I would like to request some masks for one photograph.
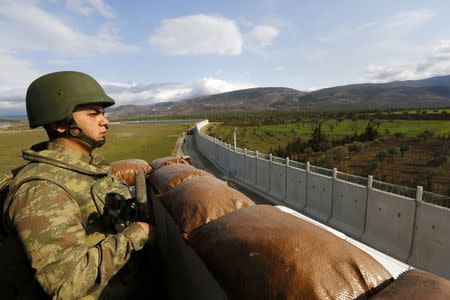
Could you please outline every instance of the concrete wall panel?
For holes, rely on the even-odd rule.
[[[236,171],[236,177],[242,180],[246,179],[245,178],[245,158],[244,154],[236,153],[235,153]]]
[[[313,173],[307,173],[307,197],[306,206],[304,212],[314,218],[324,223],[326,223],[331,216],[332,196],[332,178],[325,176]]]
[[[273,162],[271,163],[270,172],[270,187],[269,194],[277,200],[281,200],[280,201],[284,199],[286,195],[286,165]]]
[[[419,202],[419,206],[417,207],[413,246],[411,256],[408,261],[411,265],[440,275],[450,279],[450,209],[445,208],[422,202]]]
[[[364,226],[367,195],[367,187],[339,180],[335,179],[333,187],[333,201],[332,216],[329,222],[334,227],[355,238],[360,238],[364,232]]]
[[[219,146],[218,161],[219,165],[224,169],[225,169],[226,161],[226,157],[228,150],[222,145]]]
[[[300,212],[305,208],[306,202],[306,171],[290,167],[288,167],[287,172],[287,193],[286,197],[284,201],[288,207],[292,208]]]
[[[246,156],[245,161],[246,174],[245,177],[245,182],[251,185],[255,185],[256,183],[256,158],[254,157]]]
[[[257,175],[256,173],[257,179],[256,188],[260,191],[266,192],[269,188],[269,161],[267,160],[261,159],[257,159],[257,165],[256,167],[257,171]]]
[[[392,256],[404,261],[407,259],[411,247],[413,226],[415,211],[415,201],[408,198],[374,189],[369,189],[368,194],[366,224],[365,231],[362,237],[362,241]]]

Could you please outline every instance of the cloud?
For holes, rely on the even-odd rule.
[[[112,8],[108,5],[103,2],[103,0],[66,0],[66,7],[70,10],[77,13],[87,16],[91,15],[95,11],[101,15],[107,18],[113,18],[114,16]]]
[[[206,54],[229,55],[240,55],[242,50],[242,37],[238,27],[235,21],[218,16],[213,16],[200,14],[172,19],[163,20],[161,25],[150,35],[149,40],[150,45],[165,55],[197,55]]]
[[[339,41],[343,41],[360,36],[367,40],[370,37],[375,37],[383,45],[395,44],[396,43],[386,42],[387,39],[397,38],[400,36],[410,33],[417,28],[422,26],[432,19],[435,15],[434,11],[427,9],[416,10],[400,12],[380,20],[377,20],[354,26],[345,28],[341,28],[330,34],[324,35],[319,37],[318,40],[323,43],[327,43]]]
[[[423,59],[422,61],[405,64],[369,65],[366,75],[370,82],[385,82],[397,80],[409,80],[420,79],[440,75],[446,75],[450,74],[450,40],[442,40],[434,49],[431,55]]]
[[[119,83],[100,81],[108,94],[116,100],[117,105],[136,104],[151,104],[170,101],[178,101],[191,98],[242,89],[256,87],[256,84],[244,83],[235,83],[213,78],[204,78],[200,80],[188,83],[155,83],[149,84],[123,83]]]
[[[278,29],[272,26],[266,25],[263,25],[259,26],[255,26],[249,33],[245,42],[250,44],[252,46],[250,47],[264,48],[271,45],[273,40],[273,39],[277,37],[279,33]]]
[[[108,95],[112,97],[116,102],[116,106],[131,104],[138,105],[160,103],[158,102],[177,101],[219,93],[248,88],[256,87],[257,85],[249,83],[239,83],[226,81],[209,77],[199,80],[187,83],[153,83],[147,84],[127,82],[115,82],[98,80]],[[11,114],[25,113],[25,98],[26,88],[15,88],[13,89],[0,89],[0,115]]]
[[[52,53],[78,55],[87,55],[112,52],[128,52],[138,50],[135,46],[128,45],[121,42],[117,33],[110,24],[106,24],[95,34],[86,34],[65,24],[62,20],[48,13],[37,6],[34,2],[17,0],[17,1],[4,0],[0,4],[0,15],[9,20],[5,22],[0,21],[0,36],[2,36],[0,43],[0,48],[3,43],[8,43],[8,49],[32,50],[45,51]]]
[[[0,48],[0,70],[2,70],[0,73],[0,90],[13,89],[23,87],[24,82],[30,82],[39,75],[39,72],[33,68],[32,64],[27,60],[18,58],[13,51],[8,50]]]

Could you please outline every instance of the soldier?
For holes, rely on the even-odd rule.
[[[80,72],[65,71],[45,75],[35,80],[28,88],[26,98],[27,115],[30,127],[44,126],[50,141],[32,146],[30,150],[23,151],[23,158],[29,162],[15,176],[9,188],[9,192],[4,205],[4,218],[11,232],[6,243],[15,253],[7,258],[7,266],[2,269],[1,284],[3,297],[26,298],[44,296],[43,292],[55,299],[96,298],[107,296],[125,297],[115,293],[114,282],[118,281],[114,275],[125,266],[130,265],[129,259],[136,254],[152,236],[150,224],[143,222],[134,222],[120,232],[107,227],[103,217],[106,194],[113,192],[127,199],[131,198],[130,190],[124,183],[111,175],[111,168],[100,155],[92,154],[93,150],[104,145],[109,122],[104,115],[104,109],[115,103],[92,77]]]

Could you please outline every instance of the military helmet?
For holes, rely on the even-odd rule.
[[[30,84],[27,91],[26,98],[26,106],[29,125],[32,128],[71,118],[72,113],[76,106],[86,104],[101,104],[105,107],[111,106],[115,103],[113,99],[106,95],[103,89],[95,79],[88,75],[80,72],[70,71],[64,71],[47,74],[38,78]]]

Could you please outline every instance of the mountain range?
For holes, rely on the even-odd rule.
[[[421,108],[450,107],[450,75],[417,80],[397,81],[385,83],[368,83],[331,87],[310,92],[306,92],[284,87],[266,87],[246,89],[183,100],[175,102],[164,102],[148,105],[129,105],[121,106],[109,111],[109,118],[113,119],[126,118],[140,118],[150,116],[192,115],[218,112],[241,111],[309,111],[342,110],[360,110],[398,108]]]

